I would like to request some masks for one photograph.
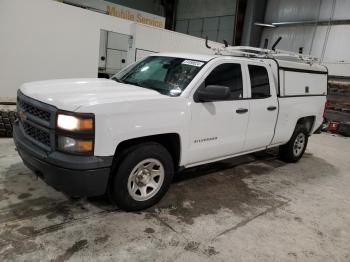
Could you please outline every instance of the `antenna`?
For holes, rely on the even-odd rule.
[[[275,42],[272,47],[272,49],[274,52],[277,45],[278,45],[282,38],[280,35],[277,40]]]
[[[264,42],[263,49],[267,49],[268,47],[268,39],[266,38],[265,37]]]
[[[208,44],[208,36],[206,36],[205,41],[205,45],[208,49],[212,49],[211,48]]]

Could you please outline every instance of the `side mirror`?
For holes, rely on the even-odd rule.
[[[228,100],[230,96],[230,91],[229,87],[225,86],[215,85],[209,85],[204,88],[200,89],[197,94],[198,101],[205,102],[220,101],[224,100]]]

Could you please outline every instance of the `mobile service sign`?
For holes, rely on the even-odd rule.
[[[128,20],[134,21],[136,22],[161,28],[165,28],[165,17],[160,16],[148,13],[119,5],[105,1],[97,0],[64,0],[59,2],[75,5],[76,6],[85,7],[91,10],[107,14],[113,16]]]

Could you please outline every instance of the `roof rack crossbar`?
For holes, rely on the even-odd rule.
[[[308,64],[319,63],[320,61],[318,58],[308,55],[293,52],[277,49],[273,50],[246,46],[230,46],[226,47],[210,47],[215,53],[217,55],[223,55],[240,56],[256,58],[290,58],[295,59],[301,62],[308,63]]]

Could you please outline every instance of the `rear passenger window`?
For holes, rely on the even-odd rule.
[[[253,65],[248,65],[251,83],[251,96],[256,99],[259,98],[265,98],[270,97],[270,87],[268,73],[265,67]]]
[[[215,85],[226,86],[230,88],[230,92],[231,94],[230,99],[239,99],[243,98],[243,87],[242,76],[241,65],[239,64],[228,63],[226,64],[222,64],[216,67],[208,76],[205,81],[205,86],[211,85]]]

